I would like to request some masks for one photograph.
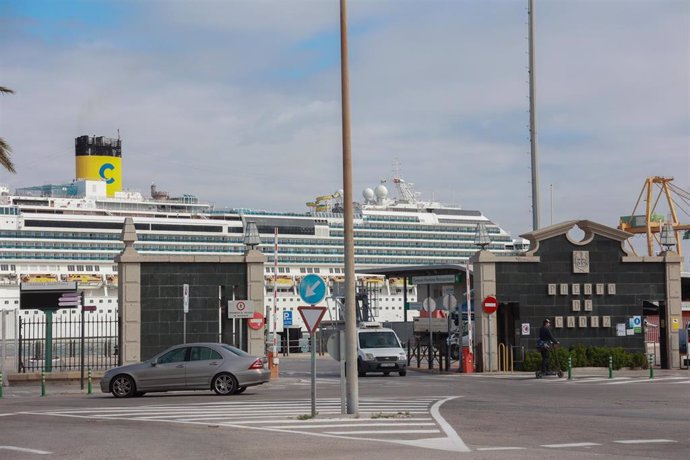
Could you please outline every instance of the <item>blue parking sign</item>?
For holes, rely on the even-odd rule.
[[[287,327],[292,326],[292,311],[284,311],[283,314],[283,327]]]

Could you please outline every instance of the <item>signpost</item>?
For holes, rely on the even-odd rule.
[[[256,330],[260,330],[264,325],[264,317],[262,313],[258,312],[254,312],[252,318],[248,319],[248,325],[251,329]]]
[[[311,415],[313,418],[316,414],[315,395],[315,382],[316,372],[315,361],[316,357],[315,350],[315,332],[326,311],[326,307],[306,306],[299,306],[298,310],[306,327],[310,334],[311,350]]]
[[[498,303],[495,296],[487,296],[482,303],[482,307],[484,312],[488,315],[488,342],[489,364],[489,372],[493,371],[492,362],[492,352],[491,343],[492,341],[491,320],[493,313],[495,313],[498,307]]]
[[[248,319],[254,317],[252,302],[247,300],[233,300],[228,302],[228,319]]]
[[[186,343],[186,321],[187,315],[189,311],[189,284],[183,284],[183,343]]]
[[[428,368],[431,369],[433,368],[433,333],[431,323],[432,313],[436,308],[436,303],[434,299],[430,297],[430,288],[427,283],[427,296],[423,302],[423,306],[424,310],[428,312],[429,330],[429,340],[428,363]]]
[[[310,334],[311,350],[311,416],[315,417],[316,413],[315,394],[316,361],[315,344],[315,332],[326,311],[326,307],[317,307],[313,305],[320,302],[324,299],[326,292],[326,283],[319,275],[309,274],[302,279],[299,286],[299,293],[302,300],[312,306],[299,306],[298,310],[307,329]]]
[[[45,355],[44,372],[52,372],[52,345],[53,313],[60,308],[76,308],[80,306],[81,302],[81,297],[77,291],[77,282],[62,282],[60,283],[20,283],[20,309],[37,309],[42,310],[45,314],[46,321],[45,338]]]
[[[283,314],[283,326],[284,328],[292,326],[293,322],[293,320],[292,311],[284,311]]]

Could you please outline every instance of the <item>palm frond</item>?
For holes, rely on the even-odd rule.
[[[16,173],[13,163],[10,158],[12,150],[10,146],[7,144],[3,138],[0,138],[0,165],[4,168],[11,173]]]
[[[14,94],[14,91],[12,89],[1,86],[0,87],[0,93],[3,93]]]

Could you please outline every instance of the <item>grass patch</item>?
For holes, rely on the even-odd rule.
[[[306,420],[311,419],[315,417],[310,414],[303,414],[296,417],[297,420]],[[316,412],[316,415],[318,415],[318,412]]]

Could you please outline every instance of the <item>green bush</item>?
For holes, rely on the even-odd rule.
[[[629,364],[632,369],[637,368],[648,369],[648,360],[647,356],[643,353],[635,353],[630,356],[630,362]]]
[[[566,371],[568,364],[568,357],[571,357],[572,367],[601,367],[608,368],[610,356],[612,360],[613,369],[617,370],[624,367],[641,368],[645,369],[648,367],[646,355],[643,353],[628,353],[621,347],[586,347],[583,345],[579,344],[568,349],[561,347],[552,350],[550,358],[552,368]],[[536,351],[529,351],[525,353],[525,361],[521,365],[519,370],[532,372],[541,368],[541,354]]]

